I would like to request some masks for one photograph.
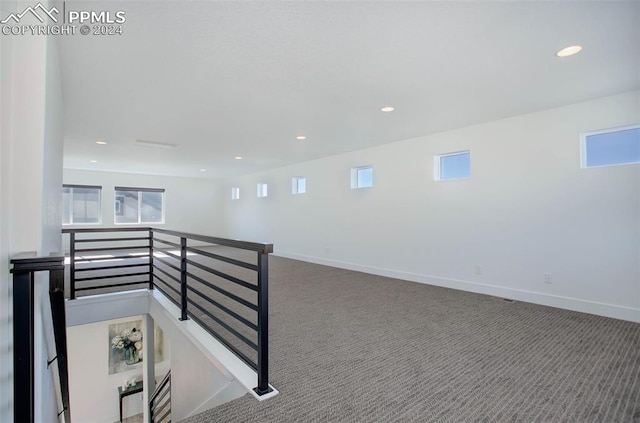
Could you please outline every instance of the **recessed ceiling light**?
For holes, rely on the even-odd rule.
[[[96,163],[99,161],[95,160],[89,160],[90,163]]]
[[[577,46],[570,46],[565,48],[561,50],[556,53],[556,56],[561,57],[566,57],[574,55],[578,53],[582,50],[581,46],[575,45]]]
[[[135,143],[142,146],[149,147],[165,149],[175,149],[177,146],[174,144],[156,142],[150,141],[140,140],[136,140]]]
[[[207,170],[203,168],[201,168],[200,171],[202,172],[206,172]]]
[[[305,136],[296,136],[296,139],[299,140],[306,140],[307,137]]]
[[[233,158],[236,160],[242,160],[242,157],[241,156],[237,156]]]
[[[96,144],[102,145],[106,145],[107,143],[108,142],[100,141],[96,141]]]
[[[390,106],[386,106],[379,109],[383,112],[390,112],[394,111],[394,107]]]

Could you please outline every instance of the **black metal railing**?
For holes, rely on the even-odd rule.
[[[69,298],[74,300],[77,296],[92,295],[98,293],[115,292],[130,289],[139,289],[151,284],[151,233],[150,228],[119,228],[113,229],[98,228],[94,229],[63,229],[62,233],[69,234],[69,277],[70,281],[69,292]]]
[[[257,371],[258,379],[256,393],[262,395],[271,391],[268,384],[268,256],[273,250],[272,244],[257,243],[185,233],[163,229],[145,228],[64,229],[70,238],[70,299],[85,295],[142,288],[157,289],[179,307],[181,320],[192,319],[249,365]]]
[[[156,388],[156,389],[149,399],[149,414],[151,423],[171,423],[171,372],[169,371]]]
[[[35,413],[34,406],[34,371],[35,367],[34,356],[34,315],[35,273],[42,271],[49,272],[49,296],[51,308],[51,320],[53,328],[56,354],[47,364],[57,363],[60,392],[60,398],[63,408],[59,415],[64,413],[64,418],[66,422],[70,421],[68,370],[65,309],[64,300],[64,255],[57,254],[46,257],[39,257],[34,253],[27,253],[16,256],[10,260],[12,267],[11,272],[13,276],[13,314],[14,390],[14,423],[34,422]],[[48,315],[43,318],[48,319]]]

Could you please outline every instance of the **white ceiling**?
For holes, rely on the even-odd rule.
[[[180,176],[227,177],[298,162],[640,88],[640,2],[514,2],[395,2],[163,2],[89,2],[87,10],[123,10],[127,13],[122,36],[60,36],[65,115],[64,167]],[[562,59],[555,57],[555,51],[575,43],[585,47],[579,55]],[[172,150],[143,147],[133,143],[138,139],[179,145]],[[387,104],[397,108],[393,113],[382,113],[379,109]],[[307,135],[307,141],[296,141],[296,135]],[[109,143],[103,146],[94,143],[99,139]]]

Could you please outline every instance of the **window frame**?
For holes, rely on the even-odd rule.
[[[268,183],[257,183],[257,198],[267,198],[268,196]]]
[[[71,188],[70,216],[69,223],[64,223],[64,217],[63,215],[62,226],[69,226],[92,225],[102,225],[102,186],[92,185],[67,184],[63,184],[63,190],[62,195],[64,195],[64,188]],[[98,190],[98,222],[83,222],[75,223],[73,220],[73,188],[90,189],[94,189]],[[64,207],[62,207],[62,214],[64,215]]]
[[[471,177],[471,153],[469,149],[467,150],[463,150],[447,153],[435,155],[433,157],[433,173],[434,181],[452,181],[470,179]],[[464,155],[469,155],[469,174],[468,176],[452,178],[442,178],[442,163],[441,161],[443,158],[455,156],[461,156]]]
[[[292,177],[292,189],[291,194],[293,195],[297,195],[306,194],[306,177],[302,176],[298,176],[296,177]],[[300,181],[304,181],[304,188],[301,192],[300,187]]]
[[[351,189],[362,189],[373,188],[374,184],[374,169],[373,165],[364,165],[366,166],[351,167]],[[359,172],[371,169],[371,185],[360,185],[361,180]]]
[[[161,224],[165,224],[166,201],[165,196],[166,189],[162,188],[151,188],[129,187],[114,187],[114,224],[119,225],[140,225]],[[116,201],[118,196],[117,191],[126,191],[137,192],[137,222],[118,222],[117,220],[118,216],[116,208]],[[142,204],[142,192],[158,192],[162,194],[161,211],[161,221],[147,222],[142,222],[141,210]]]
[[[593,131],[589,131],[580,133],[580,168],[582,169],[607,167],[616,166],[636,165],[640,164],[640,161],[632,162],[610,164],[606,164],[587,166],[587,138],[590,136],[625,131],[627,130],[640,129],[640,124],[634,124],[632,125],[627,125],[618,127],[614,127]]]

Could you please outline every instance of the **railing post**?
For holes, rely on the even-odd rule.
[[[34,275],[30,272],[15,271],[13,275],[13,329],[14,371],[13,375],[14,383],[14,423],[34,423]]]
[[[187,240],[185,237],[181,237],[181,315],[180,320],[188,320],[187,311],[187,261],[186,263],[187,253],[186,249],[187,245]]]
[[[268,254],[259,250],[257,263],[258,267],[258,290],[257,294],[258,310],[258,319],[257,323],[258,329],[257,337],[258,343],[258,386],[253,390],[260,396],[272,391],[268,382],[268,365],[269,361],[268,352],[268,276]]]
[[[154,237],[153,230],[151,227],[149,230],[149,285],[148,289],[152,290],[153,288],[154,290],[154,280],[153,273],[154,265],[153,261],[154,253],[154,242],[153,244]]]
[[[34,406],[34,381],[35,373],[34,350],[34,318],[35,308],[34,301],[35,283],[34,272],[43,271],[50,271],[50,293],[54,291],[60,294],[58,298],[64,314],[64,257],[58,255],[47,257],[36,257],[35,253],[25,253],[16,256],[9,261],[13,267],[10,271],[13,275],[13,349],[14,423],[33,423],[35,415]],[[61,390],[68,386],[66,375],[61,374],[60,383]],[[68,410],[68,393],[62,392],[63,407]],[[56,358],[60,358],[61,352],[56,332]],[[63,316],[62,336],[66,336]],[[62,363],[62,367],[58,367],[59,371],[67,371]],[[52,308],[52,321],[54,317],[54,313],[57,309]],[[54,332],[57,323],[53,320]]]
[[[49,294],[51,307],[54,336],[56,347],[58,373],[63,407],[63,412],[65,416],[65,422],[70,422],[69,390],[68,369],[68,355],[67,350],[66,327],[64,290],[64,267],[50,271],[49,276]]]
[[[76,298],[75,287],[75,246],[75,235],[74,231],[69,233],[70,239],[70,264],[69,268],[70,274],[70,299],[72,300]]]

